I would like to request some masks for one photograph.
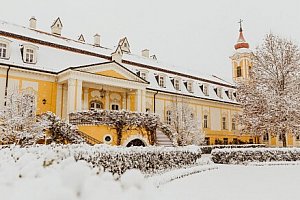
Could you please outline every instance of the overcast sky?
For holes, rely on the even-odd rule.
[[[30,17],[34,15],[37,19],[37,28],[46,31],[50,31],[50,26],[55,18],[60,17],[64,26],[61,35],[76,39],[82,32],[87,42],[92,42],[94,33],[100,33],[102,46],[114,47],[122,36],[127,36],[133,53],[139,54],[142,49],[148,48],[152,54],[156,54],[159,60],[185,68],[190,69],[190,73],[196,70],[206,74],[215,74],[231,81],[231,63],[229,58],[234,52],[233,46],[238,38],[238,22],[240,18],[244,20],[243,26],[245,38],[253,49],[262,42],[263,37],[270,32],[291,39],[299,44],[300,36],[300,1],[294,0],[277,1],[249,0],[211,0],[207,1],[197,0],[151,0],[147,1],[143,0],[53,0],[49,1],[43,0],[12,0],[6,1],[2,0],[1,5],[0,19],[6,21],[26,26]]]

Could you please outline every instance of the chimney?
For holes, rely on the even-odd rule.
[[[144,57],[149,58],[149,50],[148,49],[144,49],[143,51],[142,49],[142,56]]]
[[[99,47],[100,47],[100,35],[99,34],[95,34],[94,37],[94,46]]]
[[[33,16],[32,16],[29,21],[30,23],[29,22],[29,27],[32,29],[36,29],[36,18]]]
[[[59,17],[58,17],[54,22],[51,27],[51,30],[52,34],[59,35],[59,36],[61,35],[61,31],[63,27],[62,23]]]

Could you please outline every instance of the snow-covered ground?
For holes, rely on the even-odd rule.
[[[186,199],[193,200],[191,199],[218,200],[271,200],[288,199],[286,200],[300,199],[299,187],[300,179],[300,165],[289,165],[267,166],[253,166],[231,165],[218,165],[218,170],[207,171],[203,173],[196,174],[182,179],[171,182],[160,187],[159,192],[161,199]]]
[[[76,161],[71,157],[58,162],[49,160],[47,162],[42,158],[30,153],[20,156],[17,151],[14,155],[4,154],[0,156],[0,199],[11,200],[77,200],[116,199],[141,200],[160,199],[164,200],[171,199],[179,199],[230,200],[254,200],[299,199],[300,166],[299,162],[290,163],[286,162],[281,162],[276,165],[257,166],[255,165],[216,165],[211,162],[208,157],[204,157],[198,162],[198,166],[174,170],[159,174],[146,178],[137,170],[131,170],[124,173],[118,181],[112,174],[104,172],[99,168],[92,168],[90,164],[84,161]],[[21,157],[14,161],[17,156]]]

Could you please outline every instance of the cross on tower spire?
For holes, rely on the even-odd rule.
[[[243,20],[241,18],[238,23],[240,24],[240,30],[238,31],[242,32],[243,31],[242,28],[242,24]]]

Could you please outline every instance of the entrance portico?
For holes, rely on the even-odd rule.
[[[58,86],[57,93],[57,108],[56,112],[58,116],[67,119],[69,113],[79,111],[98,108],[101,109],[112,109],[117,110],[124,109],[134,111],[145,112],[146,102],[146,88],[149,83],[116,62],[110,62],[108,63],[97,64],[81,67],[71,68],[59,74],[57,82]]]

